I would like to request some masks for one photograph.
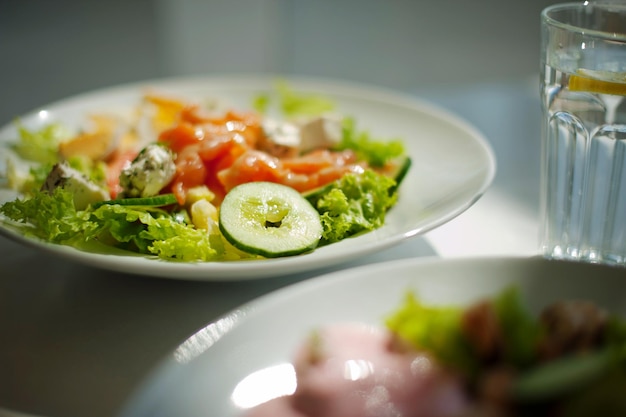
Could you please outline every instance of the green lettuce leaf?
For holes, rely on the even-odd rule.
[[[18,123],[19,140],[14,144],[13,148],[21,158],[31,161],[43,164],[53,164],[58,161],[58,147],[60,142],[69,136],[67,131],[58,123],[51,123],[37,130],[30,130]]]
[[[342,140],[337,147],[338,150],[352,149],[356,152],[360,159],[367,161],[373,167],[382,167],[389,161],[395,158],[407,154],[403,143],[400,139],[390,140],[382,140],[372,137],[370,133],[366,131],[361,131],[357,129],[354,119],[346,117],[343,121],[343,129]]]
[[[330,100],[320,95],[310,94],[294,91],[286,81],[278,81],[275,85],[278,101],[277,105],[282,114],[287,117],[308,116],[317,116],[325,113],[334,110],[335,104]],[[259,94],[253,98],[252,104],[254,109],[262,114],[267,113],[272,103],[272,98],[270,94]]]
[[[410,343],[415,350],[429,352],[443,365],[462,370],[468,373],[473,373],[478,366],[473,354],[471,346],[463,334],[461,321],[463,312],[461,308],[445,306],[429,306],[419,300],[414,293],[408,292],[400,307],[386,319],[386,326],[402,339]]]
[[[40,190],[53,166],[52,164],[48,164],[36,165],[28,167],[28,170],[20,169],[12,159],[7,159],[7,166],[6,173],[7,183],[10,188],[22,194],[26,197],[32,196],[34,192]]]
[[[125,249],[144,254],[153,254],[163,259],[183,261],[203,261],[214,260],[219,254],[213,244],[216,240],[204,230],[197,229],[184,223],[177,222],[174,217],[160,210],[141,207],[114,205],[101,205],[91,213],[91,218],[94,225],[86,235],[89,239],[93,238]]]
[[[415,349],[429,352],[442,364],[462,371],[469,375],[473,375],[480,369],[482,360],[479,353],[475,351],[463,328],[463,317],[465,309],[461,307],[443,306],[430,306],[419,301],[413,293],[408,293],[402,305],[386,319],[386,325],[393,332],[411,344]],[[526,309],[516,288],[507,288],[489,300],[495,314],[501,336],[502,361],[515,369],[524,369],[537,360],[537,347],[542,334],[542,329],[538,319]]]
[[[523,304],[521,297],[517,288],[511,287],[503,291],[491,301],[498,320],[502,335],[504,360],[509,363],[519,368],[523,368],[530,365],[535,361],[537,353],[537,346],[542,335],[542,329],[537,318],[528,311]]]
[[[25,235],[33,236],[49,242],[68,245],[81,248],[85,242],[93,241],[142,254],[155,255],[163,259],[181,261],[204,261],[213,260],[222,255],[223,247],[220,235],[210,235],[205,231],[177,221],[176,218],[161,210],[152,208],[114,205],[103,205],[94,210],[75,210],[72,193],[58,187],[50,194],[43,192],[37,192],[30,198],[8,202],[0,206],[1,213],[16,224]]]
[[[102,161],[95,161],[83,156],[72,156],[67,161],[71,167],[82,173],[91,181],[101,186],[106,186],[107,179],[106,164]]]
[[[0,213],[4,214],[7,218],[22,225],[21,229],[26,235],[33,236],[54,243],[66,244],[80,238],[83,230],[89,227],[89,215],[81,211],[76,211],[71,193],[58,187],[52,194],[37,191],[31,198],[14,200],[0,206]]]
[[[319,196],[315,196],[309,200],[320,214],[323,227],[323,233],[320,245],[336,242],[361,232],[370,231],[380,227],[384,224],[386,213],[397,202],[397,194],[393,191],[396,182],[388,177],[367,169],[362,175],[348,174],[332,184],[327,192]]]

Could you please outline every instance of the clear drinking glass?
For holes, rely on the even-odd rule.
[[[616,4],[581,2],[557,4],[546,8],[541,15],[541,97],[542,105],[541,249],[546,257],[605,263],[626,266],[626,89],[626,3]]]

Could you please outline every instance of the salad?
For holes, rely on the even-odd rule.
[[[354,118],[337,114],[332,102],[323,97],[295,92],[286,83],[277,83],[275,94],[260,94],[252,98],[248,109],[224,108],[214,102],[198,102],[148,91],[128,114],[88,114],[80,131],[72,131],[61,123],[51,123],[36,130],[28,129],[16,121],[18,136],[12,144],[3,175],[9,188],[17,193],[16,199],[0,205],[0,223],[23,234],[55,244],[68,245],[81,250],[157,257],[164,260],[189,262],[258,259],[296,255],[381,227],[386,214],[398,200],[398,187],[412,164],[400,139],[375,139],[367,132],[359,129]]]
[[[388,417],[435,417],[590,416],[624,416],[626,410],[626,321],[593,303],[582,300],[561,300],[548,305],[537,316],[526,310],[515,288],[508,288],[495,296],[463,307],[426,305],[410,292],[401,305],[386,318],[384,327],[355,323],[334,323],[314,330],[295,352],[293,362],[297,384],[293,393],[267,401],[245,412],[245,417]]]

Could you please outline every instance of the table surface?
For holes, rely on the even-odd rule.
[[[99,270],[67,261],[0,237],[1,269],[0,278],[0,417],[19,416],[26,414],[50,417],[95,417],[114,416],[137,387],[162,360],[187,338],[219,316],[265,293],[336,269],[412,257],[453,257],[510,255],[529,256],[537,254],[538,205],[540,142],[539,102],[535,83],[524,82],[477,85],[449,91],[414,91],[415,95],[449,110],[465,119],[483,133],[494,149],[498,164],[496,178],[486,194],[465,212],[448,223],[422,236],[415,237],[373,256],[344,265],[315,272],[248,282],[215,283],[157,279]]]

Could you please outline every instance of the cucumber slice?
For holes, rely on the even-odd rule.
[[[103,205],[113,205],[115,204],[127,206],[135,206],[158,207],[165,206],[178,203],[174,194],[169,194],[165,194],[148,197],[126,198],[109,200],[98,202],[92,205],[93,208],[97,208]]]
[[[297,191],[285,185],[267,182],[252,182],[240,185],[232,189],[225,197],[220,208],[219,227],[226,240],[240,250],[270,258],[297,255],[312,250],[318,245],[323,230],[319,214],[311,204]]]
[[[412,160],[408,156],[404,156],[398,158],[394,160],[387,172],[383,172],[387,175],[393,178],[397,182],[393,190],[394,191],[398,188],[404,179],[410,168],[412,164]]]

